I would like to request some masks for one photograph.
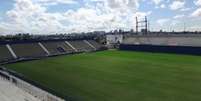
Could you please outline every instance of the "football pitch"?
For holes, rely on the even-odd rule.
[[[113,50],[111,51],[104,51],[92,53],[87,53],[54,57],[51,57],[46,59],[24,62],[14,64],[6,65],[6,67],[16,71],[22,74],[26,77],[46,86],[63,95],[70,96],[77,101],[201,101],[201,57],[197,56],[178,55],[172,54],[151,53],[135,52]]]

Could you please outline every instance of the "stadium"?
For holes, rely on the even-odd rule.
[[[201,26],[201,0],[1,0],[0,13],[0,101],[201,101]]]
[[[200,35],[193,34],[183,35],[157,35],[152,33],[152,35],[122,35],[107,35],[107,43],[111,45],[119,45],[119,48],[106,49],[108,45],[104,45],[92,39],[83,39],[65,40],[61,39],[53,40],[18,41],[2,42],[0,46],[0,58],[2,65],[0,72],[1,78],[1,83],[4,84],[0,89],[8,93],[2,93],[0,98],[5,98],[4,101],[10,101],[17,98],[20,99],[14,101],[64,101],[62,100],[71,101],[131,101],[135,100],[146,101],[158,101],[162,100],[169,101],[188,101],[190,100],[197,101],[201,100],[200,96],[201,92],[199,88],[201,84],[200,79],[200,73],[201,57],[199,56],[201,52],[200,43]],[[6,100],[8,94],[12,96],[10,100]],[[9,87],[14,84],[13,88]],[[176,40],[174,41],[167,41],[169,40]],[[21,91],[17,90],[15,89],[20,89]],[[18,94],[12,92],[18,92]]]

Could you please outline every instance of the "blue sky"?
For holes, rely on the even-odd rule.
[[[102,30],[107,31],[118,29],[128,30],[133,29],[135,30],[135,17],[144,18],[144,15],[148,17],[150,24],[150,30],[157,31],[161,29],[167,31],[173,31],[171,30],[179,31],[183,31],[184,23],[189,31],[201,31],[201,0],[0,0],[0,33],[3,34],[26,33],[43,34],[64,33],[79,32],[102,31]]]

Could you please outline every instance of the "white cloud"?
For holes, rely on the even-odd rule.
[[[201,27],[199,26],[190,26],[188,29],[188,30],[193,31],[200,31],[201,29]]]
[[[166,5],[165,4],[161,4],[160,7],[161,8],[166,8]]]
[[[15,0],[16,2],[13,9],[9,10],[6,15],[7,19],[0,23],[0,26],[1,32],[6,33],[10,33],[14,32],[19,33],[19,32],[39,34],[47,34],[64,32],[68,33],[75,32],[83,32],[99,30],[105,30],[107,31],[115,29],[129,29],[133,28],[135,20],[135,16],[143,16],[151,14],[151,12],[137,12],[137,10],[139,6],[138,0],[124,0],[124,2],[121,1],[123,0],[93,0],[89,2],[98,2],[94,4],[87,3],[86,2],[85,7],[79,8],[76,10],[69,10],[65,12],[51,13],[47,11],[47,5],[51,5],[61,3],[73,3],[74,5],[75,0]]]
[[[161,8],[165,8],[167,6],[164,4],[160,4],[165,0],[151,0],[150,4],[151,3],[154,3],[155,4],[155,8],[158,8],[156,9]]]
[[[136,12],[135,16],[136,16],[140,18],[144,18],[144,17],[149,15],[153,12],[151,11],[147,11],[149,12]]]
[[[198,9],[194,11],[191,15],[193,17],[201,17],[201,8],[198,8]]]
[[[158,5],[164,0],[151,0],[157,5]]]
[[[75,0],[31,0],[35,3],[39,3],[43,5],[51,5],[64,4],[75,4],[78,2]]]
[[[179,10],[185,12],[188,11],[189,11],[193,8],[183,8]]]
[[[139,5],[138,2],[138,0],[125,0],[124,2],[121,0],[91,0],[94,2],[98,2],[97,4],[89,5],[88,4],[86,8],[81,8],[75,11],[72,11],[65,13],[65,17],[67,17],[67,19],[71,19],[70,22],[74,26],[70,26],[70,30],[75,30],[86,31],[105,30],[107,31],[117,29],[131,29],[134,23],[134,15],[139,15],[141,14],[137,13],[137,9]],[[91,2],[87,1],[85,1],[89,4]]]
[[[57,13],[48,13],[46,12],[46,8],[41,6],[38,4],[34,4],[32,1],[28,0],[16,0],[16,2],[13,9],[7,12],[7,19],[4,23],[3,25],[7,26],[7,28],[12,28],[11,31],[16,32],[22,32],[39,33],[52,33],[56,31],[58,28],[58,30],[62,28],[62,26],[60,22],[59,21],[61,18],[62,17],[61,14]],[[10,31],[9,29],[8,31]]]
[[[163,18],[165,19],[161,19],[157,20],[157,24],[159,24],[159,26],[163,26],[164,25],[171,20],[167,18]]]
[[[194,5],[201,6],[201,0],[198,0],[194,2],[196,4]]]
[[[173,10],[178,10],[184,8],[185,2],[186,1],[172,1],[174,2],[170,5],[170,9]]]
[[[107,7],[113,10],[122,10],[120,11],[124,10],[128,10],[126,9],[133,11],[134,13],[139,6],[139,1],[141,0],[93,0],[91,1],[99,2],[103,3],[105,6],[106,7]],[[89,0],[85,0],[87,1]]]
[[[179,15],[177,15],[172,18],[176,19],[184,18],[186,16],[183,14]]]
[[[201,7],[197,9],[189,16],[194,17],[201,17]],[[201,0],[198,0],[194,2],[196,4],[194,5],[201,6]]]
[[[155,25],[154,23],[155,29],[153,29],[157,31],[161,29],[164,31],[174,31],[172,30],[177,31],[183,31],[183,22],[182,24],[183,20],[179,19],[169,18],[163,18],[158,20],[157,20]]]

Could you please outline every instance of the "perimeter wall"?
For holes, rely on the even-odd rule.
[[[137,45],[125,44],[121,44],[119,47],[120,50],[136,51],[148,52],[152,52],[157,53],[157,52],[162,53],[171,53],[182,54],[197,55],[201,55],[201,47],[184,46],[170,46],[154,45]]]

